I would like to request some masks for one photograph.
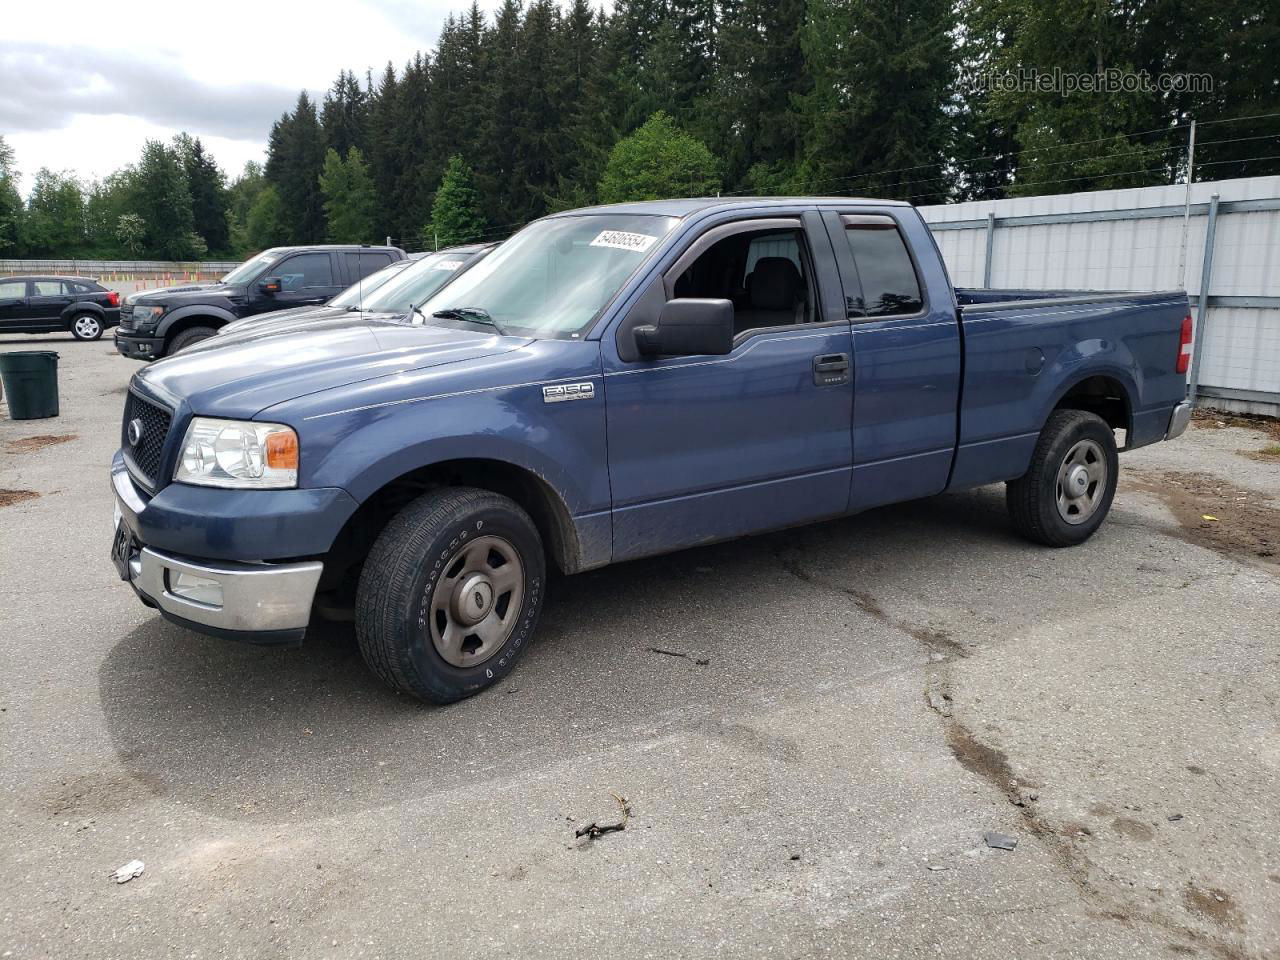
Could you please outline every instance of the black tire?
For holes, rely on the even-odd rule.
[[[172,355],[198,342],[215,336],[216,330],[211,327],[200,326],[186,329],[173,338],[169,343],[166,355]]]
[[[1006,502],[1014,526],[1020,534],[1030,540],[1051,547],[1073,546],[1085,542],[1102,525],[1109,511],[1116,489],[1119,462],[1113,431],[1101,417],[1086,411],[1065,409],[1053,412],[1040,433],[1027,474],[1006,484]],[[1083,443],[1086,452],[1105,465],[1105,477],[1091,483],[1085,479],[1082,496],[1090,500],[1088,515],[1074,522],[1067,519],[1060,508],[1059,474],[1067,457]],[[1068,511],[1072,508],[1071,501],[1063,497]]]
[[[356,635],[363,658],[375,674],[395,689],[436,704],[447,704],[475,694],[507,675],[535,632],[545,593],[545,557],[539,533],[527,514],[513,501],[484,489],[446,488],[419,497],[396,515],[382,532],[365,560],[357,589],[355,612]],[[481,539],[502,543],[516,554],[523,585],[518,595],[492,593],[492,611],[497,612],[504,596],[508,603],[502,614],[513,614],[507,635],[473,665],[450,663],[437,647],[433,626],[439,630],[436,587],[452,578],[465,592],[459,566],[468,563]]]
[[[96,341],[102,337],[105,327],[102,319],[93,313],[81,313],[72,318],[69,325],[69,331],[76,340],[84,342],[89,341]]]

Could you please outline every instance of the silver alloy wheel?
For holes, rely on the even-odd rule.
[[[83,315],[74,320],[74,332],[80,337],[84,339],[94,339],[101,333],[101,324],[95,317],[87,315]]]
[[[433,644],[440,655],[450,665],[466,668],[484,662],[501,649],[516,627],[522,606],[525,579],[523,564],[514,546],[502,537],[482,536],[465,545],[437,583],[431,597],[429,623]]]
[[[1106,456],[1100,444],[1090,439],[1082,439],[1071,447],[1058,470],[1056,485],[1056,501],[1059,514],[1067,524],[1077,525],[1085,522],[1098,510],[1107,489],[1108,471]]]

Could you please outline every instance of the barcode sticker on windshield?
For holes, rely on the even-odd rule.
[[[614,230],[607,230],[600,233],[589,245],[595,247],[605,247],[642,252],[648,249],[658,238],[647,235]]]
[[[461,267],[464,261],[460,260],[452,259],[440,261],[432,265],[431,269],[452,271]]]

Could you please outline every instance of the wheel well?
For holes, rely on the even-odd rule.
[[[1072,386],[1056,405],[1055,409],[1079,409],[1097,414],[1114,430],[1124,430],[1126,446],[1131,429],[1131,408],[1128,394],[1124,386],[1116,379],[1101,375],[1087,378]]]
[[[193,315],[185,317],[173,322],[171,326],[167,328],[164,335],[166,344],[171,343],[174,338],[191,328],[205,326],[216,329],[224,326],[226,321],[213,316],[205,315]]]
[[[570,515],[562,500],[548,483],[530,470],[502,461],[483,459],[463,459],[441,462],[409,472],[389,482],[365,500],[340,531],[329,554],[321,588],[340,592],[353,591],[361,564],[384,527],[402,508],[422,494],[438,488],[453,486],[476,487],[506,496],[522,507],[534,522],[552,560],[565,573],[575,573],[580,567],[580,554],[576,531]]]

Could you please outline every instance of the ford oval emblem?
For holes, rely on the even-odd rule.
[[[127,438],[131,447],[137,447],[143,437],[144,431],[144,425],[140,419],[135,418],[129,422],[127,429]]]

